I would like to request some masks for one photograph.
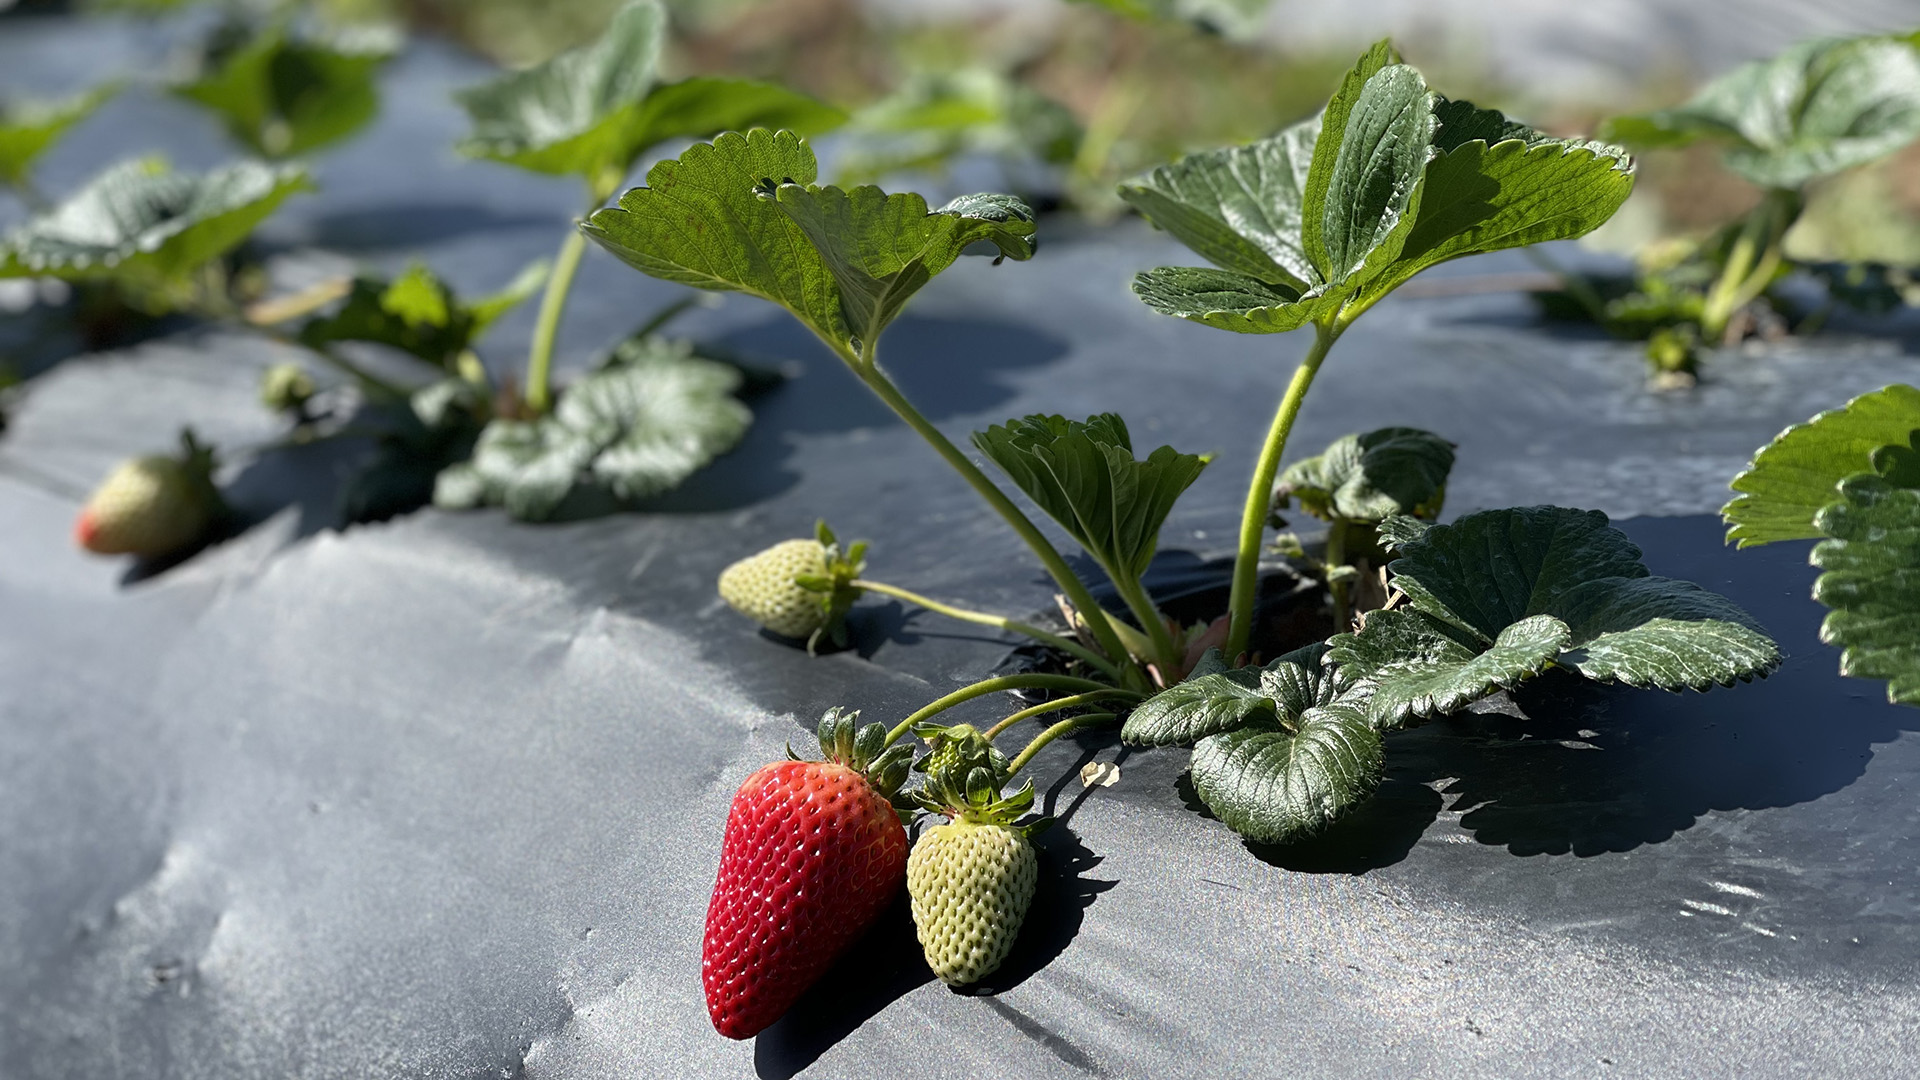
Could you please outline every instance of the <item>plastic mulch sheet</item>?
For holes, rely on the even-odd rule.
[[[1768,681],[1699,696],[1539,684],[1509,712],[1475,712],[1388,737],[1388,779],[1373,805],[1310,846],[1254,848],[1195,811],[1182,751],[1126,752],[1108,734],[1061,741],[1034,765],[1044,807],[1065,823],[1043,836],[1043,885],[1015,955],[977,994],[949,992],[923,968],[902,903],[787,1019],[749,1044],[713,1034],[699,987],[700,934],[727,804],[739,781],[838,704],[889,720],[990,670],[1011,643],[874,597],[856,608],[853,649],[816,659],[760,635],[713,596],[722,565],[828,518],[843,536],[873,539],[872,576],[1017,615],[1047,609],[1052,591],[1017,541],[930,452],[782,316],[737,297],[676,325],[788,371],[741,449],[642,512],[543,528],[431,510],[340,532],[331,501],[360,447],[294,450],[232,464],[223,476],[253,527],[180,565],[143,578],[71,548],[77,497],[118,457],[163,446],[183,420],[232,445],[273,435],[253,393],[259,367],[285,355],[250,338],[193,329],[113,355],[71,358],[36,379],[0,441],[0,1069],[6,1077],[1465,1076],[1910,1076],[1920,1069],[1920,712],[1886,705],[1880,684],[1841,679],[1818,630],[1805,544],[1733,552],[1710,514],[1750,452],[1786,424],[1919,370],[1908,323],[1716,358],[1697,392],[1651,395],[1634,347],[1541,328],[1519,296],[1391,300],[1343,339],[1302,415],[1295,451],[1387,423],[1427,426],[1460,443],[1448,513],[1542,501],[1607,510],[1646,550],[1651,570],[1726,592],[1769,626],[1789,658]],[[1250,455],[1304,339],[1236,337],[1152,315],[1126,292],[1131,272],[1186,255],[1136,222],[1097,231],[1049,218],[1032,264],[966,260],[928,289],[888,339],[885,364],[952,436],[1031,411],[1124,413],[1138,442],[1220,454],[1168,525],[1160,571],[1190,581],[1229,550]],[[574,193],[451,155],[459,120],[445,92],[482,74],[475,64],[425,46],[394,65],[380,126],[317,164],[325,192],[292,205],[267,233],[294,265],[318,249],[390,267],[419,256],[474,292],[559,243]],[[111,105],[51,166],[74,174],[149,144],[194,164],[218,157],[217,132],[185,108],[139,92]],[[678,293],[593,256],[563,341],[573,367]],[[12,85],[77,48],[71,24],[26,22],[0,30],[0,68]],[[515,365],[531,316],[523,311],[490,339],[489,361]],[[1085,789],[1077,774],[1088,761],[1118,761],[1117,784]],[[1446,268],[1465,275],[1525,265],[1497,260]]]

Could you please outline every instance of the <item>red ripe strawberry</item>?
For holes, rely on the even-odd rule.
[[[717,1031],[731,1039],[751,1038],[775,1022],[883,912],[904,883],[908,850],[905,828],[889,800],[905,778],[912,752],[907,746],[885,747],[885,727],[875,723],[856,733],[857,712],[829,711],[818,729],[825,762],[791,760],[768,765],[747,778],[731,805],[716,882],[709,907],[703,951],[703,976],[710,1015]]]

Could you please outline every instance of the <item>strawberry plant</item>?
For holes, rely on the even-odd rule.
[[[1789,540],[1817,539],[1811,562],[1824,571],[1814,585],[1814,598],[1832,609],[1821,627],[1822,640],[1842,647],[1841,672],[1847,676],[1888,679],[1888,698],[1893,702],[1920,706],[1920,388],[1895,383],[1786,430],[1757,452],[1750,466],[1731,482],[1737,494],[1723,509],[1730,539],[1742,548]]]
[[[1425,268],[1458,257],[1583,235],[1611,217],[1633,187],[1633,164],[1624,151],[1604,143],[1549,137],[1494,112],[1439,96],[1382,41],[1351,68],[1322,114],[1251,145],[1197,153],[1122,185],[1121,196],[1152,221],[1214,264],[1213,268],[1163,267],[1136,276],[1134,293],[1156,311],[1239,333],[1276,333],[1311,326],[1315,337],[1279,405],[1256,465],[1243,512],[1224,652],[1234,658],[1248,651],[1256,573],[1273,484],[1290,430],[1318,370],[1340,335],[1377,302]]]
[[[1679,147],[1704,140],[1722,145],[1725,166],[1764,191],[1757,207],[1700,242],[1667,247],[1659,257],[1644,259],[1640,278],[1606,298],[1590,285],[1583,286],[1591,313],[1620,333],[1650,338],[1650,356],[1658,369],[1690,373],[1694,366],[1693,343],[1736,342],[1751,320],[1737,319],[1796,267],[1786,252],[1787,233],[1803,212],[1810,186],[1844,171],[1890,155],[1920,136],[1920,44],[1913,35],[1873,35],[1805,41],[1771,58],[1745,64],[1712,81],[1686,104],[1643,114],[1612,118],[1601,135],[1646,150]],[[1818,276],[1831,282],[1834,299],[1871,305],[1885,302],[1845,284],[1849,275],[1828,269]]]
[[[652,276],[705,289],[744,292],[776,303],[793,315],[968,482],[1039,556],[1105,658],[1128,665],[1134,653],[1056,549],[1011,500],[904,396],[879,363],[880,338],[912,296],[974,244],[989,245],[999,258],[1028,259],[1033,255],[1033,213],[1010,195],[966,195],[934,210],[917,194],[888,194],[871,185],[848,190],[816,184],[817,162],[809,145],[795,132],[756,129],[744,134],[726,133],[648,171],[647,186],[627,191],[617,207],[598,211],[582,230],[629,265]],[[1031,418],[1018,436],[982,435],[989,455],[1016,477],[1041,483],[1050,466],[1024,464],[1022,454],[1050,455],[1055,440],[1072,453],[1068,468],[1090,500],[1106,498],[1111,512],[1116,482],[1122,484],[1128,514],[1162,497],[1123,485],[1135,474],[1123,427],[1101,421],[1075,426],[1057,418]],[[1128,533],[1114,555],[1137,559],[1146,531],[1133,517],[1109,517],[1108,525]],[[1164,472],[1164,457],[1133,465],[1150,472]],[[1047,509],[1068,511],[1065,492]],[[1171,484],[1181,474],[1178,468],[1161,479]]]

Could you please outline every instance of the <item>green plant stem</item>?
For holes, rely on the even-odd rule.
[[[1082,705],[1115,696],[1139,697],[1134,692],[1113,688],[1102,691],[1094,691],[1044,702],[1013,713],[984,732],[984,737],[990,741],[1018,722],[1036,716]]]
[[[558,331],[573,281],[586,248],[587,236],[576,227],[570,230],[558,253],[544,293],[530,348],[524,395],[525,404],[536,415],[545,415],[552,405],[551,366]]]
[[[1346,580],[1334,580],[1334,572],[1345,564],[1347,522],[1336,518],[1329,526],[1324,562],[1329,572],[1328,584],[1333,606],[1335,633],[1345,633],[1348,629],[1348,590]]]
[[[924,439],[1006,520],[1039,558],[1080,615],[1101,648],[1117,663],[1127,663],[1129,655],[1105,613],[1055,548],[1009,498],[981,472],[979,468],[918,411],[878,367],[873,342],[864,342],[857,357],[841,352],[857,376]]]
[[[1790,190],[1776,189],[1768,192],[1760,205],[1748,215],[1730,253],[1726,264],[1705,298],[1701,318],[1702,335],[1711,342],[1723,342],[1728,324],[1736,312],[1759,297],[1772,281],[1784,259],[1784,239],[1798,212],[1799,194]]]
[[[885,745],[890,745],[912,730],[913,726],[948,709],[980,697],[1007,690],[1026,689],[1055,689],[1084,691],[1101,691],[1115,689],[1097,681],[1070,676],[1039,673],[1030,673],[994,677],[959,689],[931,703],[912,714],[890,730]]]
[[[1292,427],[1298,415],[1305,396],[1328,351],[1352,319],[1344,313],[1330,324],[1315,324],[1315,342],[1299,365],[1278,407],[1256,465],[1245,502],[1229,603],[1229,632],[1224,652],[1231,662],[1248,651],[1258,582],[1258,562],[1272,499],[1271,488]]]
[[[1119,667],[1082,645],[1032,626],[1005,617],[944,604],[903,588],[865,579],[857,579],[847,583],[853,587],[893,597],[955,619],[1020,634],[1081,659],[1117,681],[1120,677]]]
[[[1109,569],[1109,577],[1151,641],[1156,663],[1163,678],[1172,678],[1184,659],[1179,653],[1166,621],[1150,598],[1139,580],[1113,574]]]
[[[1063,720],[1049,727],[1036,737],[1009,763],[1008,775],[1009,779],[1021,771],[1041,749],[1061,736],[1075,730],[1112,721],[1116,715],[1112,713],[1091,713]]]

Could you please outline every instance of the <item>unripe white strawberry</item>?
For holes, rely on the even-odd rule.
[[[75,523],[75,539],[84,549],[102,554],[131,554],[148,559],[171,555],[202,540],[211,528],[222,506],[211,480],[212,455],[187,437],[184,457],[156,455],[127,460],[116,467],[90,497]]]
[[[827,616],[821,592],[807,590],[794,582],[796,576],[826,577],[829,573],[829,548],[812,538],[785,541],[728,566],[719,576],[718,589],[722,598],[737,611],[775,633],[792,638],[807,638],[824,625]]]
[[[962,818],[926,831],[917,841],[908,860],[907,878],[912,914],[927,963],[938,977],[952,986],[976,982],[996,970],[1010,953],[1034,894],[1038,875],[1037,855],[1023,831],[1003,824],[977,823]]]

